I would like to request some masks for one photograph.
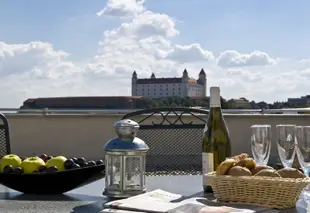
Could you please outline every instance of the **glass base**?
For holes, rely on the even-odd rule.
[[[103,193],[103,195],[109,198],[117,198],[121,199],[130,197],[145,193],[146,191],[146,189],[140,190],[131,190],[125,191],[111,190],[105,189]]]

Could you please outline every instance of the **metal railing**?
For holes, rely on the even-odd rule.
[[[24,114],[22,113],[29,114],[43,114],[41,115],[48,114],[92,114],[97,115],[104,114],[108,115],[109,114],[117,114],[121,115],[136,111],[141,109],[54,109],[56,108],[50,109],[46,108],[38,109],[30,109],[10,108],[0,108],[0,112],[6,114]],[[223,109],[223,113],[228,114],[306,114],[310,114],[310,108],[288,108],[286,109]],[[207,109],[202,109],[207,111],[209,110]]]

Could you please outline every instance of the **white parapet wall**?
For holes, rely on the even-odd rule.
[[[81,156],[91,159],[103,158],[103,147],[108,140],[116,136],[113,127],[114,122],[121,119],[125,112],[117,113],[113,112],[101,114],[30,114],[26,113],[16,114],[6,114],[10,125],[11,135],[11,144],[12,152],[21,155],[28,156],[33,154],[38,155],[42,153],[46,153],[50,155]],[[282,124],[310,125],[310,115],[292,114],[225,114],[225,119],[229,128],[232,140],[232,146],[233,154],[244,152],[251,153],[250,148],[250,126],[254,124],[270,124],[272,127],[272,145],[271,152],[272,160],[276,160],[277,150],[275,139],[275,125]],[[190,119],[189,115],[182,120]]]

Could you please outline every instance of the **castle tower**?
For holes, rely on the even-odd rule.
[[[155,79],[156,78],[154,73],[152,73],[151,78],[151,79]]]
[[[207,89],[207,80],[205,71],[202,69],[201,70],[199,74],[198,83],[202,85],[203,85],[204,89],[203,92],[203,96],[207,97],[205,96],[207,96],[207,91],[206,93]]]
[[[134,71],[132,75],[132,87],[131,85],[132,91],[132,96],[136,96],[136,84],[137,80],[138,80],[136,71]]]
[[[189,95],[188,92],[188,84],[189,78],[188,73],[186,69],[184,69],[182,77],[182,87],[181,85],[182,95],[183,97],[187,97]]]
[[[188,73],[186,69],[184,69],[182,77],[182,82],[185,83],[186,82],[187,83],[189,79]]]

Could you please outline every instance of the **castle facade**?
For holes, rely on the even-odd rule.
[[[206,74],[202,68],[197,79],[190,78],[186,69],[183,72],[182,77],[176,78],[178,77],[172,78],[156,78],[154,73],[152,73],[151,78],[139,79],[136,71],[133,72],[132,77],[132,96],[141,96],[149,98],[162,98],[175,96],[182,97],[206,97],[207,81]]]

